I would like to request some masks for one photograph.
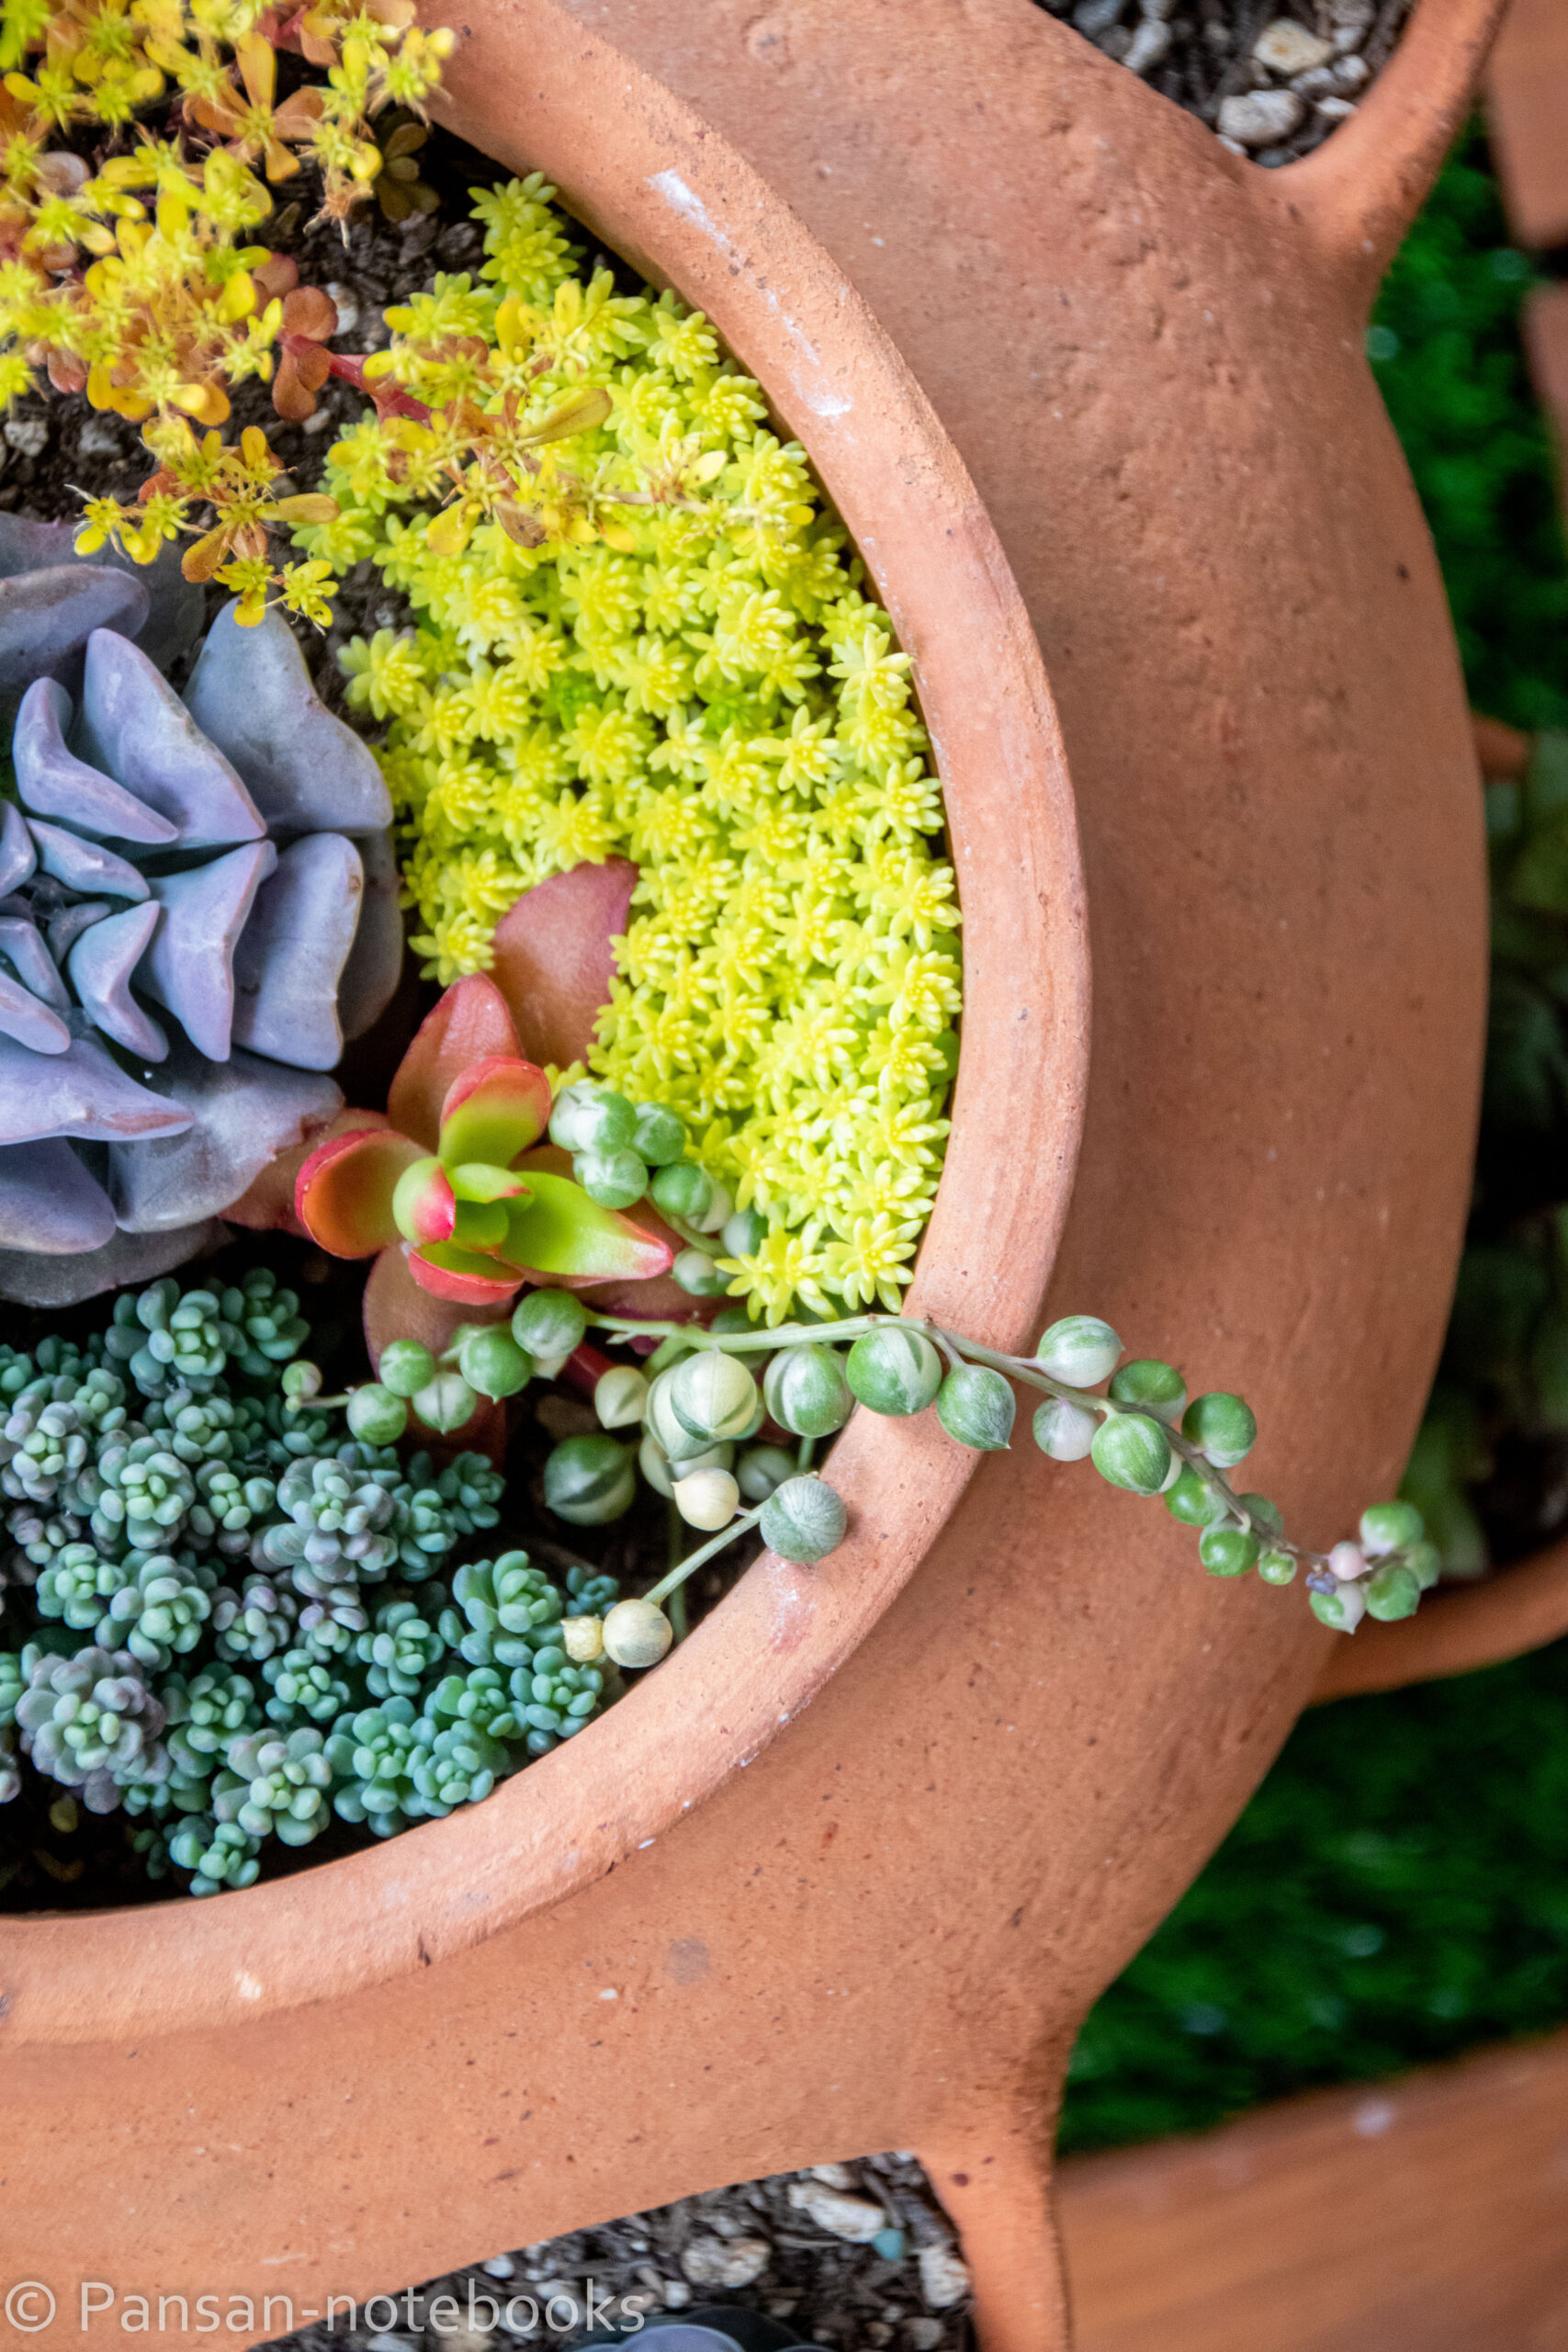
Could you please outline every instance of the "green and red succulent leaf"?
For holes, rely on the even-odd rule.
[[[310,1238],[330,1254],[344,1258],[365,1257],[402,1238],[394,1209],[394,1198],[402,1176],[426,1157],[418,1143],[390,1128],[366,1128],[338,1136],[319,1146],[303,1162],[295,1187],[295,1212]]]
[[[519,1049],[516,1029],[502,992],[486,975],[471,975],[450,985],[417,1033],[390,1084],[388,1108],[393,1124],[430,1151],[437,1149],[443,1107],[450,1089],[474,1065],[495,1057],[516,1058]]]
[[[407,1250],[407,1264],[415,1283],[432,1296],[469,1307],[502,1306],[523,1284],[523,1272],[494,1257],[474,1252],[449,1241],[434,1243]]]
[[[457,1205],[446,1170],[437,1157],[423,1155],[403,1169],[393,1195],[392,1213],[398,1234],[418,1245],[454,1238]]]
[[[479,1164],[504,1170],[545,1132],[550,1115],[551,1091],[546,1073],[533,1063],[514,1057],[487,1057],[471,1064],[454,1080],[444,1100],[440,1122],[440,1158],[448,1167]]]
[[[523,1169],[532,1197],[511,1209],[504,1257],[534,1276],[580,1281],[650,1279],[667,1272],[674,1254],[669,1244],[621,1213],[599,1206],[571,1180],[535,1166]]]

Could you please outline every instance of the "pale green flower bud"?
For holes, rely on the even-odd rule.
[[[557,1289],[538,1289],[525,1293],[512,1314],[512,1336],[519,1347],[536,1360],[562,1360],[570,1355],[581,1342],[587,1328],[586,1312],[573,1294]]]
[[[735,1470],[740,1493],[748,1503],[756,1504],[763,1502],[796,1471],[793,1456],[781,1447],[763,1445],[750,1448],[741,1455]]]
[[[632,1366],[615,1365],[598,1378],[594,1391],[592,1407],[603,1429],[610,1430],[639,1424],[643,1419],[649,1385],[644,1374]]]
[[[520,1393],[534,1374],[534,1359],[517,1342],[504,1325],[478,1327],[461,1338],[457,1356],[457,1369],[468,1385],[480,1396],[495,1401]]]
[[[349,1398],[345,1418],[352,1437],[378,1446],[396,1443],[406,1432],[409,1408],[404,1399],[381,1384],[368,1384],[355,1390]]]
[[[631,1147],[644,1162],[656,1169],[681,1161],[688,1139],[684,1124],[677,1114],[663,1106],[649,1102],[636,1106],[636,1122]]]
[[[649,1183],[649,1194],[655,1205],[666,1214],[692,1224],[709,1212],[716,1191],[712,1180],[695,1161],[681,1160],[659,1168]]]
[[[1176,1368],[1158,1359],[1141,1359],[1122,1366],[1111,1382],[1109,1394],[1115,1402],[1139,1408],[1173,1427],[1177,1425],[1187,1399],[1186,1386]]]
[[[853,1401],[846,1382],[842,1360],[829,1345],[805,1342],[782,1351],[768,1364],[763,1384],[763,1397],[767,1414],[794,1435],[816,1439],[826,1436],[840,1429],[849,1417]]]
[[[755,1252],[766,1238],[769,1228],[768,1219],[755,1207],[735,1212],[725,1223],[721,1237],[724,1254],[729,1257],[739,1258]]]
[[[1234,1526],[1210,1528],[1201,1536],[1199,1549],[1201,1562],[1211,1575],[1231,1577],[1243,1574],[1257,1562],[1261,1549],[1258,1536]]]
[[[1242,1462],[1255,1444],[1258,1433],[1256,1418],[1241,1397],[1225,1392],[1213,1392],[1195,1397],[1186,1409],[1181,1424],[1183,1435],[1217,1468],[1227,1469]]]
[[[719,1271],[714,1259],[703,1250],[693,1248],[682,1251],[675,1258],[671,1272],[678,1285],[690,1296],[711,1297],[721,1295],[727,1291],[729,1278]]]
[[[1074,1316],[1056,1320],[1042,1336],[1034,1358],[1043,1370],[1071,1386],[1094,1388],[1110,1376],[1122,1353],[1122,1343],[1110,1325],[1094,1317]]]
[[[1364,1589],[1367,1611],[1373,1618],[1386,1622],[1393,1622],[1414,1614],[1419,1604],[1422,1588],[1417,1575],[1410,1565],[1388,1559],[1367,1579]]]
[[[604,1620],[595,1614],[566,1618],[559,1628],[561,1644],[569,1659],[577,1664],[592,1663],[604,1654]]]
[[[433,1430],[447,1434],[464,1427],[477,1409],[478,1398],[467,1381],[456,1371],[438,1372],[434,1378],[417,1393],[412,1401],[414,1412]]]
[[[908,1417],[924,1411],[935,1399],[942,1382],[942,1360],[937,1348],[924,1333],[908,1327],[888,1324],[861,1335],[851,1348],[843,1374],[851,1394],[874,1412],[888,1417]]]
[[[1061,1399],[1046,1396],[1035,1410],[1032,1426],[1036,1443],[1051,1459],[1072,1463],[1089,1456],[1099,1421],[1094,1413]]]
[[[1278,1547],[1269,1546],[1261,1552],[1257,1563],[1257,1570],[1261,1578],[1271,1585],[1282,1586],[1293,1581],[1297,1569],[1297,1563],[1292,1555]]]
[[[1309,1597],[1313,1611],[1324,1624],[1342,1633],[1353,1633],[1366,1612],[1366,1601],[1362,1586],[1354,1582],[1337,1583],[1333,1591],[1312,1590]]]
[[[581,1152],[573,1159],[573,1177],[595,1204],[615,1211],[626,1210],[642,1198],[648,1188],[648,1168],[633,1148]]]
[[[763,1505],[759,1526],[765,1544],[781,1557],[797,1565],[814,1565],[836,1549],[847,1529],[847,1511],[838,1493],[818,1477],[804,1475],[792,1477],[780,1486]]]
[[[1359,1532],[1361,1547],[1370,1559],[1415,1545],[1424,1538],[1425,1529],[1421,1513],[1415,1505],[1405,1501],[1392,1501],[1371,1506],[1361,1516]]]
[[[758,1408],[758,1388],[751,1374],[739,1359],[717,1351],[705,1350],[686,1355],[668,1371],[670,1410],[688,1435],[705,1445],[742,1438],[755,1424]],[[667,1446],[672,1460],[679,1458],[674,1448]]]
[[[605,1435],[585,1435],[566,1440],[555,1447],[546,1462],[543,1485],[546,1505],[558,1516],[573,1524],[599,1525],[623,1516],[636,1496],[636,1477],[630,1451]]]
[[[963,1364],[949,1370],[937,1398],[938,1416],[945,1431],[956,1442],[976,1451],[1008,1450],[1017,1406],[1011,1386],[1000,1373],[989,1367]]]
[[[418,1341],[395,1339],[383,1350],[378,1370],[379,1383],[395,1396],[405,1398],[412,1397],[434,1378],[437,1367],[432,1351]]]
[[[1123,1413],[1104,1419],[1096,1433],[1090,1449],[1094,1465],[1109,1482],[1128,1491],[1146,1495],[1158,1494],[1165,1486],[1173,1454],[1162,1424],[1144,1414]]]
[[[739,1505],[739,1487],[731,1473],[717,1468],[693,1471],[673,1483],[673,1498],[681,1517],[691,1526],[713,1532],[728,1525],[735,1516]]]
[[[673,1629],[665,1614],[654,1603],[637,1598],[615,1602],[604,1618],[603,1639],[604,1652],[615,1665],[627,1668],[646,1668],[657,1664],[666,1655],[673,1641]]]

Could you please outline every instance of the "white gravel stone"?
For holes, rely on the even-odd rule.
[[[667,2280],[662,2283],[661,2299],[667,2309],[677,2310],[686,2308],[692,2301],[692,2289],[682,2280]]]
[[[694,2239],[682,2255],[682,2267],[688,2280],[694,2286],[731,2290],[747,2288],[761,2276],[772,2260],[772,2247],[764,2239],[741,2237],[726,2242],[716,2237]]]
[[[488,2276],[507,2280],[514,2275],[515,2266],[511,2256],[502,2255],[483,2262],[482,2268]]]
[[[96,415],[89,417],[83,426],[78,440],[78,453],[87,458],[111,458],[124,454],[120,433],[114,422],[106,417]]]
[[[902,2338],[909,2352],[938,2352],[945,2329],[942,2322],[925,2317],[917,2317],[905,2322]]]
[[[809,2171],[809,2177],[838,2190],[852,2190],[857,2185],[854,2175],[842,2164],[833,2163],[812,2166]]]
[[[1351,54],[1339,59],[1334,70],[1335,84],[1341,92],[1358,90],[1363,87],[1371,77],[1371,69],[1365,58],[1358,54]]]
[[[352,334],[358,323],[359,314],[358,301],[353,288],[341,281],[329,281],[323,289],[333,301],[338,315],[337,334],[344,336]]]
[[[1173,37],[1169,26],[1161,20],[1146,17],[1136,28],[1123,61],[1128,69],[1141,76],[1150,72],[1164,60],[1170,51]]]
[[[922,2290],[928,2305],[933,2310],[947,2310],[961,2302],[969,2292],[970,2281],[967,2267],[950,2244],[936,2244],[919,2249],[918,2263]]]
[[[793,2184],[789,2191],[789,2203],[804,2212],[826,2233],[851,2243],[867,2244],[888,2225],[886,2214],[881,2204],[832,2188],[818,2181]]]
[[[1273,73],[1289,78],[1323,64],[1334,54],[1332,41],[1317,37],[1293,18],[1280,17],[1268,26],[1254,43],[1253,57]]]
[[[1331,124],[1338,124],[1355,114],[1359,109],[1354,102],[1339,96],[1328,96],[1317,100],[1315,110],[1319,117]]]
[[[1264,147],[1288,137],[1299,126],[1304,112],[1303,101],[1291,89],[1276,89],[1237,95],[1225,98],[1220,106],[1218,128],[1222,136],[1247,149]]]
[[[50,438],[50,424],[44,415],[18,414],[6,419],[4,428],[5,439],[9,447],[24,458],[34,458],[40,456]]]

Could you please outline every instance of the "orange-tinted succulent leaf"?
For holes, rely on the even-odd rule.
[[[514,1264],[550,1278],[646,1280],[666,1272],[675,1255],[670,1245],[618,1212],[600,1207],[572,1181],[533,1167],[526,1170],[532,1197],[511,1212],[504,1256]]]
[[[502,1170],[536,1141],[547,1125],[551,1105],[550,1087],[544,1071],[529,1061],[513,1057],[492,1057],[474,1062],[453,1081],[443,1104],[440,1129],[440,1157],[449,1166],[479,1162]]]
[[[408,1168],[425,1157],[416,1142],[390,1128],[359,1128],[318,1146],[304,1161],[296,1182],[295,1213],[309,1236],[332,1255],[347,1258],[365,1256],[400,1238],[393,1213],[393,1197],[399,1180]]]
[[[408,1251],[407,1264],[415,1283],[437,1298],[475,1308],[508,1304],[522,1285],[522,1272],[500,1261],[463,1250],[451,1242],[436,1242]]]
[[[599,1013],[609,1002],[615,966],[612,942],[625,933],[638,868],[628,860],[615,858],[551,876],[523,895],[502,919],[493,939],[493,977],[514,1019],[522,1052],[534,1061],[560,1068],[587,1057]]]
[[[388,1108],[393,1123],[431,1152],[437,1149],[442,1107],[454,1082],[472,1063],[491,1057],[517,1057],[519,1051],[518,1036],[503,994],[487,975],[473,975],[451,985],[416,1034],[390,1085]]]
[[[356,1109],[340,1112],[329,1124],[316,1128],[306,1140],[278,1154],[259,1174],[238,1201],[224,1210],[225,1220],[256,1230],[282,1230],[303,1239],[308,1237],[294,1210],[298,1175],[311,1154],[328,1142],[355,1131],[389,1125],[383,1114]]]

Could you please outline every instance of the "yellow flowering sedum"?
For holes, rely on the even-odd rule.
[[[343,571],[368,555],[419,616],[412,634],[384,630],[344,650],[352,704],[389,728],[383,763],[405,826],[407,888],[423,926],[414,944],[442,982],[488,966],[494,923],[522,892],[554,872],[625,854],[641,872],[592,1069],[635,1099],[657,1098],[685,1116],[705,1168],[770,1222],[758,1249],[728,1263],[733,1293],[775,1321],[797,1300],[818,1311],[898,1301],[935,1191],[961,997],[953,872],[942,856],[940,797],[903,655],[799,449],[771,432],[761,390],[722,355],[709,325],[670,295],[619,295],[607,271],[582,281],[548,188],[535,179],[478,196],[489,257],[479,283],[448,276],[389,318],[396,337],[379,369],[434,410],[471,393],[495,417],[507,398],[524,427],[587,386],[608,391],[609,415],[570,443],[570,502],[550,509],[540,545],[513,507],[511,531],[463,485],[433,533],[430,508],[457,478],[442,472],[441,418],[389,434],[368,418],[333,448],[325,484],[341,512],[299,541]],[[554,496],[547,454],[523,491],[538,514]]]

